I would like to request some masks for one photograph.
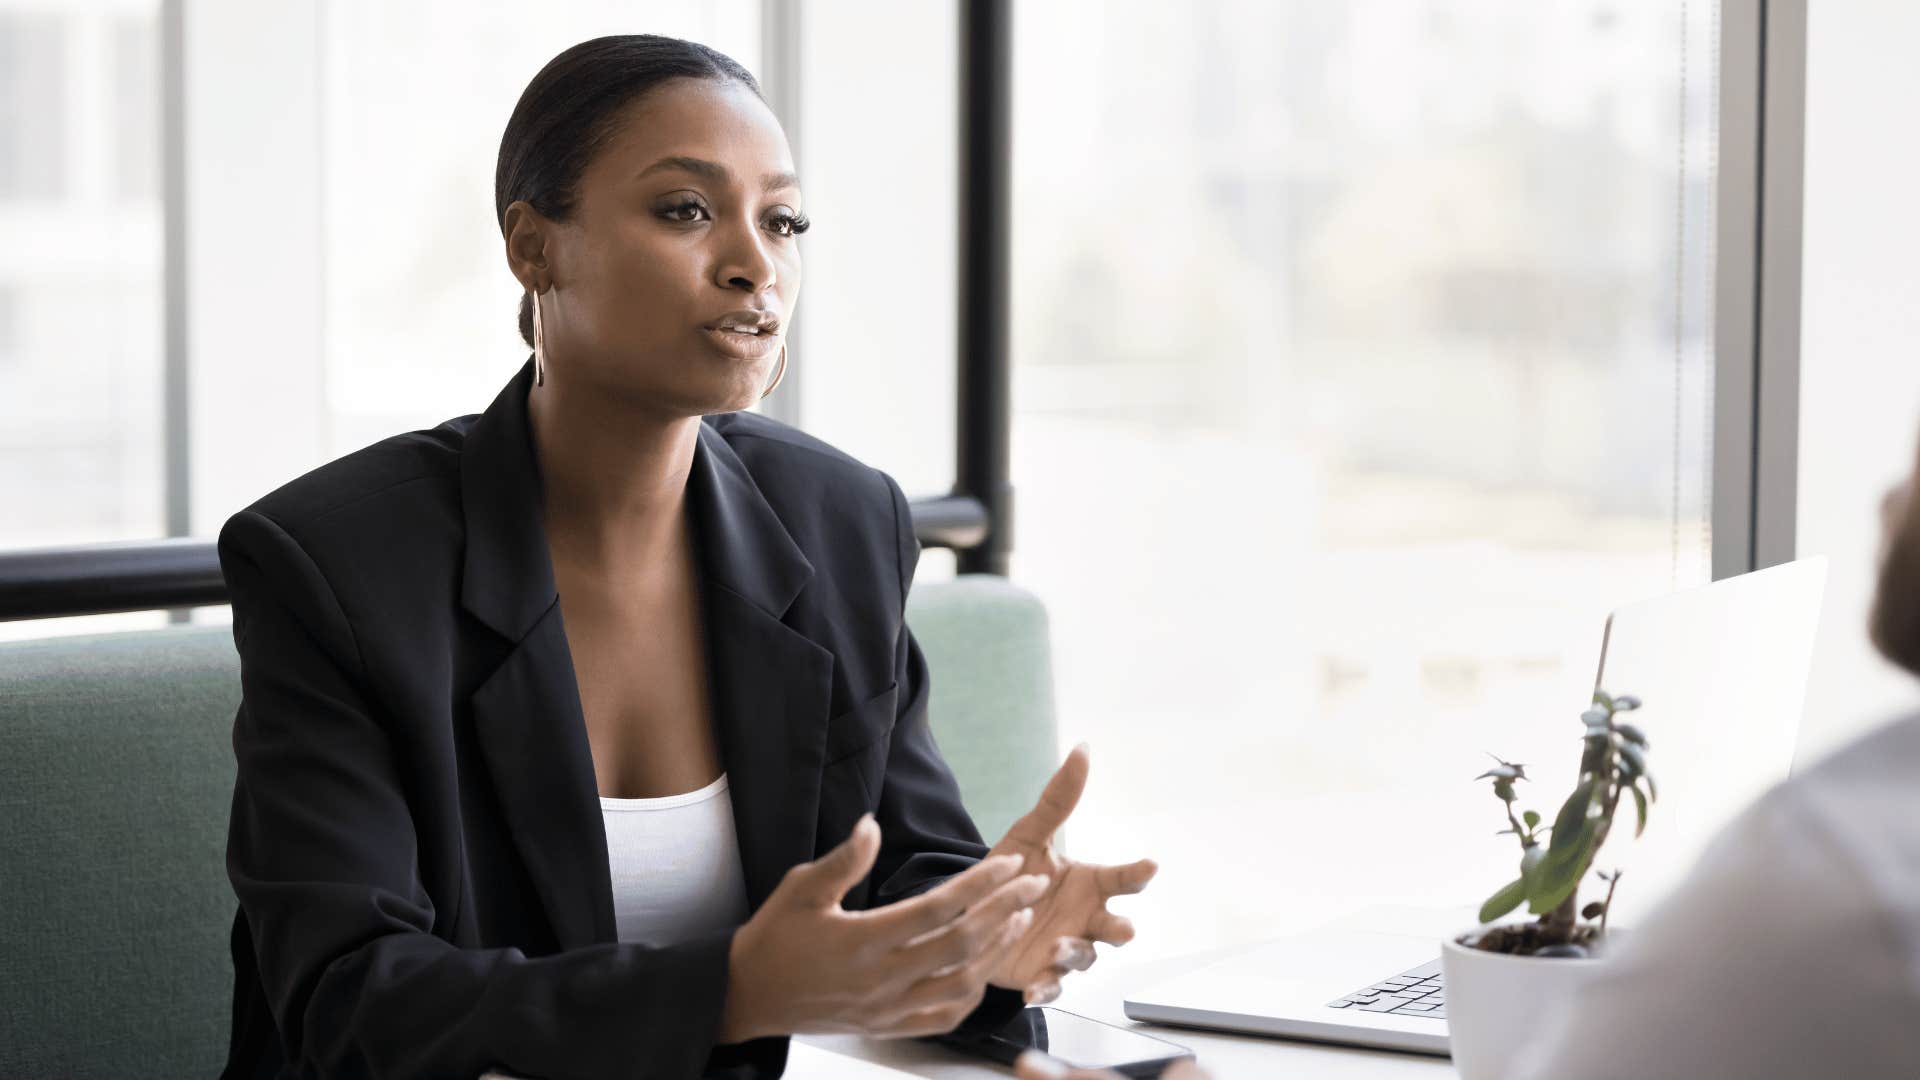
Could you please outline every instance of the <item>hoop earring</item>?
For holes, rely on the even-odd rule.
[[[532,306],[532,320],[534,332],[534,356],[536,371],[536,385],[544,385],[544,365],[545,356],[543,328],[538,290],[533,290],[531,294]]]
[[[766,387],[761,396],[762,400],[771,394],[783,377],[786,364],[786,346],[783,341],[779,363],[774,380]]]

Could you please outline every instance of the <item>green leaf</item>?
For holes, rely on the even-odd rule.
[[[1496,796],[1506,803],[1512,803],[1516,798],[1512,780],[1500,779],[1495,781],[1493,786]]]
[[[1549,854],[1543,861],[1529,883],[1529,911],[1534,914],[1545,914],[1555,909],[1573,893],[1589,865],[1593,855],[1593,841],[1597,836],[1597,830],[1587,829],[1585,833],[1585,841],[1566,855]]]
[[[1578,832],[1586,823],[1596,789],[1596,779],[1591,777],[1578,785],[1559,810],[1554,823],[1554,835],[1551,843],[1553,852],[1561,852],[1576,842]]]
[[[1640,708],[1643,702],[1636,696],[1629,694],[1624,694],[1614,697],[1612,706],[1615,711],[1631,711]]]
[[[1613,707],[1613,698],[1603,690],[1595,690],[1593,697],[1593,703],[1611,710]]]
[[[1581,916],[1589,920],[1597,919],[1606,911],[1606,904],[1602,901],[1591,901],[1581,909]]]
[[[1598,837],[1597,821],[1587,815],[1597,788],[1597,779],[1590,778],[1576,787],[1557,815],[1548,852],[1533,874],[1529,876],[1529,910],[1537,915],[1549,912],[1573,892],[1590,863]]]
[[[1535,844],[1527,847],[1524,851],[1520,866],[1521,879],[1526,887],[1526,895],[1530,896],[1539,885],[1539,868],[1545,860],[1548,851],[1543,845]]]
[[[1526,887],[1524,881],[1517,879],[1498,891],[1485,901],[1479,910],[1479,922],[1489,923],[1509,913],[1526,899]]]
[[[1653,778],[1650,773],[1644,773],[1640,779],[1644,781],[1647,786],[1647,793],[1650,800],[1657,802],[1657,788]]]
[[[1650,746],[1647,737],[1635,724],[1616,724],[1615,729],[1626,739],[1638,744],[1643,750]]]
[[[1531,810],[1523,811],[1522,819],[1524,823],[1529,829],[1537,827],[1541,821],[1541,817],[1538,812]]]
[[[1635,833],[1636,838],[1640,836],[1644,829],[1647,815],[1647,798],[1638,786],[1630,786],[1629,790],[1633,797],[1636,806],[1637,818]]]

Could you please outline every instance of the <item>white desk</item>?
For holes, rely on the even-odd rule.
[[[1340,1047],[1137,1023],[1125,1017],[1121,1003],[1126,989],[1141,986],[1224,957],[1244,946],[1130,965],[1123,949],[1103,954],[1090,970],[1072,975],[1063,983],[1063,996],[1051,1006],[1144,1032],[1190,1048],[1216,1080],[1303,1078],[1338,1080],[1345,1078],[1433,1080],[1454,1075],[1450,1061],[1443,1058]],[[798,1040],[822,1049],[896,1069],[913,1076],[943,1080],[981,1080],[1011,1076],[1011,1068],[962,1055],[939,1046],[915,1040],[878,1040],[846,1035],[804,1035]],[[804,1061],[796,1061],[785,1075],[792,1080],[826,1080],[801,1071]]]

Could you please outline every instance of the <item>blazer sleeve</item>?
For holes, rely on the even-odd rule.
[[[275,520],[248,509],[227,520],[217,548],[233,606],[233,635],[240,657],[242,696],[232,734],[237,767],[226,860],[285,1057],[304,1075],[335,1077],[476,1077],[489,1068],[549,1078],[694,1076],[706,1065],[722,1016],[732,929],[658,949],[633,943],[604,943],[532,959],[516,947],[460,948],[432,931],[451,922],[425,891],[417,867],[417,839],[406,791],[406,768],[369,693],[353,628],[312,558]]]
[[[989,850],[964,805],[955,778],[937,748],[928,721],[930,674],[922,651],[905,622],[905,602],[921,550],[912,525],[910,506],[894,478],[881,472],[893,501],[899,563],[901,618],[895,649],[895,676],[899,691],[887,762],[875,817],[882,830],[882,844],[870,879],[875,882],[870,907],[878,907],[922,894],[984,858]],[[959,1026],[970,1029],[997,1029],[1013,1019],[1025,1007],[1023,991],[988,986],[982,1000]]]

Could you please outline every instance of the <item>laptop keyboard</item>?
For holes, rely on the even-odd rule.
[[[1444,987],[1442,981],[1440,960],[1430,962],[1351,993],[1328,1003],[1328,1007],[1445,1020]]]

